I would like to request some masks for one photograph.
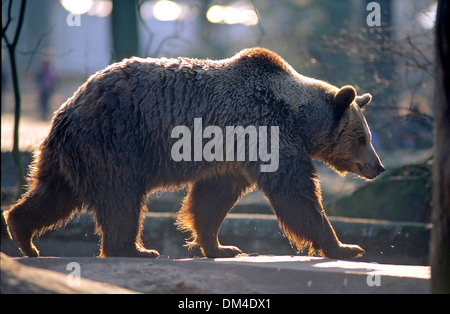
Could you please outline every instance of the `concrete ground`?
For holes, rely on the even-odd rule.
[[[252,293],[338,293],[429,293],[430,266],[418,266],[393,265],[325,259],[313,257],[297,256],[244,256],[228,259],[166,259],[108,258],[101,259],[88,257],[52,258],[10,258],[1,253],[2,293],[16,292],[89,293],[178,293],[189,294],[212,293],[231,294]],[[78,282],[78,274],[82,278]]]

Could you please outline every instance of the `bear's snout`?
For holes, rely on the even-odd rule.
[[[379,164],[377,167],[377,170],[378,174],[376,175],[378,175],[386,170],[385,169],[383,166],[384,165]]]
[[[374,165],[368,163],[364,164],[358,163],[357,165],[360,173],[364,178],[369,179],[374,179],[381,173],[385,170],[384,166],[380,163],[378,163]]]

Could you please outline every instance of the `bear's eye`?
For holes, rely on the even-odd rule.
[[[360,136],[358,139],[360,145],[365,145],[366,143],[366,138],[364,136]]]

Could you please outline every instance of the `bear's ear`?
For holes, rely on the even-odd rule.
[[[350,105],[355,99],[356,97],[356,90],[351,86],[343,86],[335,95],[333,101],[333,103],[338,113],[342,114]]]
[[[363,107],[371,102],[372,98],[371,94],[367,93],[361,96],[357,96],[355,100],[355,101],[358,105],[360,108],[364,108]]]

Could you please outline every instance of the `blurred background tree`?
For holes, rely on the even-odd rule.
[[[450,30],[449,26],[450,14],[450,4],[444,0],[440,0],[437,11],[436,32],[436,117],[435,160],[433,177],[434,181],[433,208],[433,221],[434,225],[431,243],[431,256],[432,276],[431,285],[433,293],[450,293],[450,156],[450,64]]]
[[[111,25],[111,29],[114,54],[114,61],[120,61],[125,58],[139,55],[139,50],[137,8],[137,4],[135,0],[112,0]]]

